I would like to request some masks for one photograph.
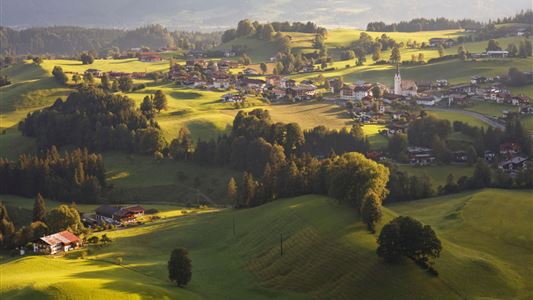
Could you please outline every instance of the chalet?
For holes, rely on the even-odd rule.
[[[510,157],[508,156],[513,156],[518,154],[521,150],[521,146],[515,143],[512,143],[508,142],[510,143],[505,143],[500,145],[499,150],[500,155]]]
[[[100,77],[104,74],[103,73],[102,71],[97,69],[94,69],[90,68],[92,69],[88,69],[83,73],[86,75],[90,74],[95,77]]]
[[[370,97],[373,95],[372,90],[372,86],[370,85],[363,85],[359,86],[356,86],[354,89],[354,94],[355,100],[361,100],[366,97]]]
[[[271,75],[273,76],[268,76],[266,79],[266,84],[270,85],[271,86],[281,86],[282,78],[281,76],[277,75]]]
[[[512,175],[516,174],[516,172],[527,169],[527,157],[517,156],[507,160],[503,161],[498,164],[498,168]]]
[[[226,73],[221,71],[216,71],[218,72],[213,72],[212,76],[213,86],[214,88],[221,89],[228,89],[230,86],[230,78],[229,74]]]
[[[221,96],[221,101],[224,103],[241,103],[244,101],[244,97],[243,96],[239,94],[228,93]]]
[[[506,58],[509,54],[509,52],[504,50],[493,50],[491,51],[487,51],[486,53],[488,57],[493,58]]]
[[[474,95],[476,92],[476,86],[471,84],[462,84],[458,85],[454,85],[449,87],[448,90],[451,92],[460,93],[464,93],[470,95]]]
[[[309,99],[315,96],[316,94],[317,87],[315,85],[309,84],[300,84],[290,89],[293,93],[295,97],[302,99]]]
[[[162,59],[160,53],[156,52],[142,52],[140,53],[139,54],[139,61],[144,62],[152,62],[161,61]]]
[[[273,87],[270,91],[270,93],[274,98],[279,99],[285,97],[287,94],[286,89],[281,88],[277,87]]]
[[[400,95],[408,97],[410,96],[412,97],[417,95],[418,93],[418,88],[415,81],[413,80],[401,80],[401,91]]]
[[[520,95],[519,96],[515,96],[511,97],[511,102],[509,103],[515,106],[527,106],[531,102],[529,97],[528,96]]]
[[[240,79],[240,85],[243,87],[255,89],[262,89],[265,85],[266,82],[264,80],[251,78],[245,77],[244,77]]]
[[[431,38],[429,41],[429,46],[432,47],[439,47],[437,46],[442,45],[445,47],[452,47],[455,43],[456,42],[452,39],[446,38]]]
[[[398,122],[393,122],[388,125],[387,124],[387,129],[384,133],[388,136],[393,136],[393,135],[402,133],[403,134],[407,133],[407,128],[408,130],[409,125],[408,123]]]
[[[257,75],[259,74],[257,70],[251,68],[248,68],[244,69],[243,73],[246,75]]]
[[[409,161],[411,165],[416,166],[424,166],[433,164],[435,160],[435,158],[432,153],[432,150],[428,148],[420,147],[408,147],[408,151]]]
[[[344,85],[340,90],[340,98],[344,100],[350,100],[355,99],[355,95],[354,89],[350,86]]]
[[[114,224],[126,223],[130,223],[136,221],[136,218],[144,215],[144,209],[142,206],[138,205],[126,207],[113,206],[109,205],[102,205],[95,209],[96,219],[102,222]]]
[[[62,252],[66,252],[75,249],[79,248],[82,244],[79,238],[75,235],[69,231],[65,230],[51,235],[45,236],[33,243],[33,250],[35,253],[48,254],[54,254]]]

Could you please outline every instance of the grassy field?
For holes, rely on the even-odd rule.
[[[505,104],[490,103],[482,102],[473,102],[475,103],[471,106],[465,107],[465,110],[473,111],[479,113],[489,116],[493,117],[494,116],[498,117],[502,115],[502,111],[505,110],[509,112],[518,112],[518,108],[519,107]]]
[[[474,169],[471,167],[464,165],[452,165],[430,166],[421,167],[408,165],[399,165],[400,169],[407,172],[411,175],[420,175],[424,174],[428,175],[431,179],[434,186],[436,188],[440,185],[445,185],[447,180],[448,175],[451,174],[454,176],[454,180],[456,180],[463,176],[472,176]]]
[[[428,114],[436,117],[440,119],[444,119],[448,120],[452,125],[454,121],[460,121],[468,124],[472,126],[474,126],[486,128],[490,125],[476,118],[459,112],[447,111],[428,111]]]
[[[150,157],[138,155],[126,155],[122,153],[103,153],[104,161],[108,183],[112,184],[115,189],[109,196],[112,201],[170,203],[180,204],[191,203],[195,204],[199,200],[206,199],[209,203],[226,204],[226,188],[230,177],[240,178],[241,173],[232,170],[207,166],[200,167],[196,164],[168,159],[157,161]]]
[[[89,68],[93,69],[97,69],[104,72],[112,71],[119,72],[144,72],[165,71],[169,71],[169,61],[149,62],[142,62],[135,58],[129,59],[107,59],[109,60],[101,59],[96,59],[91,65],[83,65],[81,61],[73,60],[43,60],[42,66],[44,69],[51,73],[55,65],[62,67],[65,72],[75,72],[82,73]]]
[[[532,259],[530,248],[533,237],[527,225],[533,212],[530,191],[483,190],[474,192],[393,205],[385,210],[385,222],[398,214],[413,216],[432,226],[443,241],[444,251],[435,266],[441,275],[437,278],[432,277],[407,260],[393,266],[386,264],[375,255],[376,237],[368,233],[353,211],[326,197],[318,196],[306,196],[281,200],[256,208],[236,211],[231,210],[164,220],[125,230],[108,232],[113,241],[110,246],[89,249],[82,257],[79,251],[62,258],[53,258],[42,256],[3,259],[0,270],[5,274],[0,288],[4,299],[61,299],[118,298],[139,299],[199,298],[266,299],[332,298],[367,299],[527,299],[531,294],[531,287],[528,283],[532,269],[526,262]],[[193,280],[185,289],[174,288],[167,279],[166,264],[170,251],[176,247],[188,248],[193,265]],[[280,233],[283,233],[283,257],[279,251]],[[232,219],[236,223],[236,235],[232,234]]]

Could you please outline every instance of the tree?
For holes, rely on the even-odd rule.
[[[425,53],[420,52],[418,55],[418,62],[423,63],[425,61],[424,54]]]
[[[474,188],[481,188],[489,186],[491,182],[491,171],[485,160],[481,159],[478,159],[477,164],[476,162],[474,172],[472,178],[473,182],[472,183]]]
[[[244,20],[239,21],[236,31],[236,36],[239,37],[249,36],[254,34],[256,29],[255,29],[254,25],[250,20],[246,19]]]
[[[5,248],[9,247],[13,238],[13,236],[15,233],[15,227],[8,214],[7,209],[2,201],[1,203],[0,201],[0,245]]]
[[[509,84],[513,86],[523,86],[527,84],[528,80],[523,72],[522,72],[515,67],[511,67],[508,72],[508,76]]]
[[[52,73],[55,79],[62,84],[66,84],[68,82],[68,78],[66,74],[64,73],[63,69],[59,66],[54,66]]]
[[[131,77],[129,76],[123,75],[125,76],[121,76],[118,80],[118,87],[120,91],[124,92],[128,92],[132,90],[133,86],[133,81]]]
[[[168,107],[168,101],[165,94],[164,94],[162,90],[157,90],[154,95],[153,101],[154,107],[159,113],[162,110],[166,110]]]
[[[252,63],[251,58],[245,53],[244,52],[241,56],[240,60],[239,58],[240,63],[244,65],[248,65]]]
[[[83,225],[79,214],[75,207],[68,206],[63,204],[56,208],[48,212],[45,219],[48,226],[51,232],[57,232],[65,230],[69,230],[76,234],[78,234],[84,230],[84,226]]]
[[[458,49],[458,55],[459,59],[462,59],[460,60],[465,61],[467,57],[466,52],[467,51],[465,51],[463,46],[460,46]]]
[[[101,78],[101,85],[103,90],[108,91],[111,89],[111,84],[109,75],[106,73],[104,73]]]
[[[231,177],[228,183],[227,188],[227,198],[229,202],[233,204],[233,206],[236,206],[237,202],[238,192],[237,188],[237,184],[234,178],[232,177]]]
[[[143,101],[140,106],[140,109],[142,113],[146,116],[150,118],[152,118],[154,114],[154,105],[152,97],[151,97],[147,95],[147,96],[144,97]]]
[[[119,85],[117,80],[113,80],[112,83],[111,88],[111,92],[118,92],[119,90]]]
[[[489,41],[486,50],[487,51],[498,51],[502,50],[502,49],[497,41],[493,39],[490,40]]]
[[[427,264],[428,260],[432,258],[438,258],[442,249],[441,242],[429,225],[424,225],[418,221],[410,217],[405,216],[401,216],[396,218],[384,226],[378,238],[378,242],[377,255],[383,258],[387,261],[392,262],[399,260],[403,256],[420,263]]]
[[[94,77],[92,73],[86,73],[83,75],[83,79],[85,83],[90,85],[94,84]]]
[[[381,55],[382,45],[381,43],[376,43],[373,49],[372,60],[376,62],[380,60],[381,59]]]
[[[515,44],[511,43],[509,44],[508,45],[508,46],[506,50],[509,52],[509,56],[512,57],[513,57],[517,56],[518,52],[518,48]]]
[[[37,56],[36,56],[32,58],[34,64],[39,65],[43,62],[43,59],[41,57]]]
[[[38,193],[35,199],[33,210],[33,222],[40,221],[44,221],[46,214],[45,202],[43,197],[42,197],[40,193]]]
[[[390,59],[389,59],[391,63],[396,64],[397,64],[401,62],[401,55],[400,50],[398,45],[395,45],[393,49],[392,50],[391,54]]]
[[[373,233],[375,232],[375,225],[380,221],[382,216],[381,207],[381,201],[380,196],[373,192],[369,192],[364,198],[362,207],[361,212],[361,216],[369,231]]]
[[[94,58],[92,54],[85,52],[81,54],[80,59],[82,63],[82,64],[86,65],[91,64],[94,62]]]
[[[399,133],[397,133],[393,135],[393,136],[389,138],[387,151],[391,154],[392,157],[398,160],[399,160],[405,157],[405,154],[407,150],[408,144],[408,142],[407,135]]]
[[[437,49],[439,56],[440,57],[444,56],[444,46],[441,44],[439,44],[437,48]]]
[[[476,150],[473,146],[469,146],[466,153],[467,155],[467,161],[470,166],[476,163],[478,157],[477,154]]]
[[[183,248],[173,249],[168,263],[169,279],[175,282],[178,287],[182,287],[186,285],[190,282],[192,275],[192,267],[190,258],[188,256],[188,251]]]
[[[169,148],[169,154],[175,159],[188,159],[191,154],[193,150],[193,141],[191,133],[188,129],[183,127],[179,131],[177,137],[171,141]]]
[[[267,68],[268,69],[266,64],[265,63],[261,63],[260,66],[260,68],[263,74],[264,74],[267,72]]]

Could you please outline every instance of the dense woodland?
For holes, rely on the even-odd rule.
[[[327,32],[325,28],[317,26],[315,23],[311,22],[301,23],[303,22],[275,22],[262,24],[257,21],[253,21],[246,19],[240,21],[235,29],[227,29],[222,35],[222,42],[228,42],[240,37],[254,37],[263,40],[269,40],[277,34],[275,33],[284,32],[291,32],[314,33],[324,36]]]
[[[53,147],[37,155],[24,154],[16,161],[10,161],[6,159],[0,158],[0,193],[17,195],[25,197],[33,197],[39,194],[51,199],[67,202],[91,203],[98,202],[106,188],[105,172],[102,157],[87,150],[76,149],[72,151],[66,151],[62,155]]]
[[[427,19],[425,18],[418,18],[403,22],[387,24],[383,22],[372,22],[367,25],[367,31],[386,32],[408,32],[431,31],[440,30],[459,29],[472,26],[481,27],[483,23],[471,19],[455,20],[444,18]]]
[[[105,29],[60,26],[41,28],[32,28],[21,30],[16,30],[5,27],[0,27],[0,53],[12,55],[31,54],[45,54],[49,53],[67,55],[73,55],[83,51],[91,51],[104,55],[110,50],[125,51],[135,47],[147,47],[153,49],[168,47],[176,47],[184,50],[201,49],[207,49],[211,48],[220,42],[220,33],[209,33],[169,31],[161,25],[150,25],[131,30]]]
[[[82,86],[79,90],[71,93],[65,101],[58,99],[51,107],[31,113],[19,124],[19,128],[25,136],[36,137],[39,148],[44,149],[54,146],[62,146],[71,145],[79,147],[86,147],[92,151],[117,150],[149,154],[162,150],[166,145],[159,127],[152,114],[145,114],[135,107],[135,102],[127,97],[116,94],[109,94],[100,89],[90,86]]]

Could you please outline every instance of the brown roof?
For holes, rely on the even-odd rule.
[[[69,231],[65,230],[65,231],[60,232],[47,236],[43,237],[40,239],[49,245],[55,245],[60,243],[67,244],[75,243],[80,241],[80,239],[75,235]]]

